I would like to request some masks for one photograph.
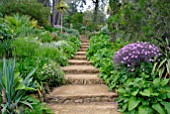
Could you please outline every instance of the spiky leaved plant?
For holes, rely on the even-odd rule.
[[[11,114],[20,113],[20,110],[21,106],[25,106],[24,105],[29,107],[32,108],[31,104],[28,101],[27,103],[26,95],[26,91],[32,90],[36,90],[35,89],[31,87],[32,81],[32,75],[35,71],[37,69],[35,69],[31,72],[23,79],[19,73],[15,73],[15,60],[16,59],[7,61],[4,58],[3,67],[3,72],[0,72],[0,90],[2,97],[2,102],[0,106],[2,114]]]

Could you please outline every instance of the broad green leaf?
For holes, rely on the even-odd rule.
[[[149,105],[149,101],[145,100],[140,101],[142,102],[142,105]]]
[[[143,91],[138,92],[143,96],[148,96],[149,97],[151,93],[149,89],[146,89]]]
[[[163,100],[167,99],[167,95],[163,92],[165,91],[163,89],[162,92],[160,90],[160,94],[159,96],[162,100],[165,99]]]
[[[127,103],[123,105],[122,109],[123,113],[127,108]]]
[[[148,108],[144,106],[140,106],[138,109],[138,114],[149,114],[148,109]]]
[[[160,114],[166,114],[162,106],[158,103],[157,104],[153,104],[152,107],[152,108],[158,112]]]
[[[27,88],[26,87],[24,84],[20,83],[16,88],[16,90],[19,90]]]
[[[30,91],[35,91],[37,90],[31,87],[26,87],[25,90]]]
[[[134,96],[136,96],[138,94],[139,90],[140,89],[137,90],[132,92],[131,94]]]
[[[120,87],[117,91],[117,93],[125,93],[125,89],[121,88]]]
[[[155,78],[153,81],[153,85],[157,87],[159,86],[160,80],[159,78]]]
[[[159,93],[151,93],[151,96],[159,96]]]
[[[161,102],[162,106],[163,104],[168,114],[170,114],[170,102]]]
[[[128,109],[129,111],[132,110],[138,106],[138,105],[141,101],[138,99],[135,98],[137,97],[131,97],[129,100],[128,105]]]
[[[164,86],[168,84],[169,80],[170,79],[164,79],[161,81],[161,85]]]
[[[18,77],[20,74],[20,72],[17,72],[13,75],[16,77]]]

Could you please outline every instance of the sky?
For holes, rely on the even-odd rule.
[[[86,5],[84,5],[84,7],[83,11],[90,10],[92,10],[94,7],[92,0],[86,0]],[[106,13],[107,7],[106,5],[105,11]]]
[[[84,7],[82,11],[84,12],[84,11],[88,10],[92,10],[93,5],[91,0],[87,0],[86,2],[86,6],[85,4]],[[80,10],[80,9],[79,8],[79,10]]]

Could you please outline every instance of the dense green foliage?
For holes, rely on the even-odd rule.
[[[44,94],[49,92],[49,87],[53,87],[58,86],[65,83],[63,70],[61,72],[60,66],[67,65],[67,60],[74,55],[74,54],[78,49],[80,45],[79,37],[79,33],[75,30],[64,28],[65,31],[64,34],[60,34],[58,29],[51,28],[46,30],[42,28],[38,28],[36,20],[32,20],[29,16],[20,15],[16,14],[12,16],[6,16],[1,19],[0,27],[6,27],[1,30],[0,35],[1,41],[0,39],[0,44],[1,48],[0,55],[1,61],[3,57],[12,58],[16,57],[16,72],[22,72],[22,77],[27,79],[27,75],[31,70],[37,68],[31,79],[32,81],[32,85],[35,91],[25,91],[28,96],[25,96],[27,102],[31,103],[32,107],[24,110],[15,108],[19,111],[25,111],[25,113],[29,113],[30,111],[36,113],[51,113],[44,104],[29,96],[32,93],[37,94],[39,98],[43,101]],[[12,109],[9,109],[9,113],[11,113]],[[24,102],[24,99],[21,99],[21,102]],[[1,62],[0,68],[2,68],[2,63]],[[5,43],[8,41],[10,43]],[[19,98],[16,96],[17,100]],[[52,30],[52,32],[49,31]],[[13,80],[8,80],[11,81]]]
[[[108,35],[102,34],[101,33],[96,35],[92,37],[91,36],[90,42],[90,46],[88,47],[87,54],[87,59],[89,59],[96,67],[100,68],[100,73],[99,75],[104,81],[108,86],[111,91],[113,88],[113,84],[115,84],[116,83],[110,81],[113,81],[114,71],[113,73],[114,68],[112,60],[113,56],[117,50],[127,44],[129,42],[123,42],[119,40],[116,41],[111,43],[109,39],[110,37]]]
[[[35,87],[35,83],[33,81],[32,83],[33,77],[33,72],[34,74],[36,69],[35,69],[31,72],[24,78],[22,76],[19,72],[15,72],[15,60],[11,61],[13,60],[6,61],[4,58],[3,67],[3,72],[0,72],[0,90],[2,93],[0,97],[0,104],[1,102],[0,108],[2,108],[2,114],[20,113],[24,113],[25,112],[24,108],[27,108],[27,113],[29,113],[33,111],[36,112],[52,113],[45,105],[45,103],[41,104],[39,101],[32,97],[27,95],[26,93],[32,91],[37,91]],[[39,107],[39,110],[35,109],[35,107]]]
[[[25,15],[28,15],[33,19],[37,20],[40,25],[46,25],[48,22],[48,17],[50,13],[49,10],[50,12],[49,8],[45,7],[40,3],[36,1],[38,0],[18,0],[20,1],[16,0],[1,0],[0,5],[0,12],[4,15],[11,15],[17,13]]]
[[[170,80],[169,82],[170,73],[170,4],[169,0],[132,0],[128,1],[122,0],[109,0],[109,5],[108,12],[110,15],[105,25],[106,19],[106,15],[104,12],[104,4],[108,0],[101,2],[100,0],[92,1],[94,4],[94,10],[90,10],[83,12],[78,12],[78,6],[85,1],[76,0],[74,5],[72,0],[67,1],[71,6],[70,8],[65,5],[64,1],[62,1],[65,6],[62,9],[60,1],[58,5],[53,2],[51,8],[47,8],[49,1],[38,0],[0,0],[0,68],[4,72],[0,72],[0,100],[0,108],[3,114],[14,113],[23,113],[28,114],[32,113],[39,114],[45,114],[52,113],[45,104],[40,101],[44,101],[44,94],[49,92],[49,87],[59,86],[65,83],[64,74],[60,67],[67,65],[67,60],[73,56],[80,46],[79,33],[84,34],[90,39],[90,45],[87,51],[87,59],[90,60],[95,67],[99,68],[99,77],[107,84],[110,91],[116,91],[119,95],[117,100],[118,104],[118,109],[121,113],[128,114],[170,114]],[[60,18],[64,20],[61,21],[65,27],[55,26],[59,28],[54,28],[49,25],[48,20],[53,21],[52,24],[60,24]],[[11,60],[2,62],[2,58],[15,58],[16,62],[11,62]],[[54,11],[55,5],[57,10],[62,14],[60,15]],[[63,13],[63,11],[68,8],[68,13]],[[37,1],[45,2],[45,5],[44,5]],[[51,18],[49,18],[51,12]],[[60,34],[60,28],[62,32]],[[36,99],[38,96],[39,100]]]
[[[169,0],[140,0],[136,1],[136,0],[129,1],[125,1],[124,4],[116,3],[112,1],[114,0],[110,0],[111,15],[108,20],[108,27],[112,35],[112,38],[115,39],[121,36],[124,40],[143,41],[150,41],[156,38],[160,38],[165,35],[169,37],[170,35],[170,30],[169,26],[170,18],[170,8],[169,10],[170,5]]]
[[[169,104],[170,96],[170,88],[168,84],[169,80],[169,79],[166,78],[169,76],[169,71],[164,69],[166,68],[166,69],[170,68],[169,65],[169,60],[167,55],[165,60],[162,62],[153,63],[157,61],[149,62],[141,61],[139,66],[134,68],[127,66],[129,65],[116,65],[112,62],[112,58],[116,51],[117,51],[122,47],[128,43],[122,42],[121,42],[117,39],[116,41],[111,43],[108,36],[100,33],[100,34],[92,36],[90,40],[90,45],[87,51],[87,57],[96,67],[100,68],[100,73],[99,75],[104,81],[108,86],[109,90],[113,91],[115,88],[119,96],[117,100],[119,107],[119,111],[123,113],[132,114],[140,113],[153,114],[157,113],[162,114],[169,114],[169,110],[170,102]],[[125,51],[128,52],[124,55],[128,55],[133,52],[131,51]],[[160,60],[166,56],[161,56]],[[134,64],[132,60],[130,64]],[[145,50],[143,51],[147,52],[149,51]],[[161,52],[166,52],[165,50]],[[156,64],[155,66],[154,68],[154,64]]]

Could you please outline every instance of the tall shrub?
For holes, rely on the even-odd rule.
[[[50,13],[50,10],[42,4],[38,2],[36,1],[38,0],[18,0],[20,1],[16,0],[2,0],[0,6],[0,12],[4,15],[10,15],[16,13],[22,14],[24,15],[28,15],[32,17],[30,18],[34,18],[32,19],[38,20],[39,25],[44,25],[48,24],[48,17]]]

